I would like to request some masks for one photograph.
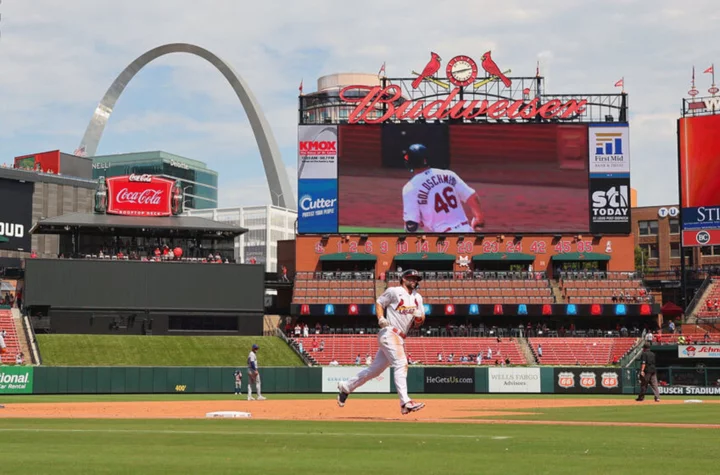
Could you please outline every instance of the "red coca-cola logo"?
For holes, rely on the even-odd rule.
[[[123,188],[117,193],[116,202],[121,203],[132,203],[154,205],[160,204],[162,199],[162,190],[153,190],[147,189],[143,191],[130,192],[127,188]]]
[[[168,179],[146,175],[131,175],[108,178],[107,183],[109,200],[107,213],[134,216],[171,216],[171,193],[175,182]]]

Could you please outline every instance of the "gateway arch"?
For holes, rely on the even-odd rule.
[[[98,105],[88,126],[78,150],[90,158],[95,155],[105,127],[116,103],[125,88],[135,75],[146,65],[157,58],[172,53],[189,53],[200,57],[208,61],[226,78],[238,97],[246,113],[259,148],[271,194],[272,204],[291,209],[296,209],[296,203],[287,172],[282,161],[280,153],[270,127],[256,99],[245,81],[233,69],[229,64],[208,50],[191,44],[175,43],[160,46],[146,52],[127,66],[111,85]]]

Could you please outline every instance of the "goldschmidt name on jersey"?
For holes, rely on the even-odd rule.
[[[428,200],[433,188],[439,185],[449,185],[455,188],[457,184],[457,180],[454,176],[447,174],[442,174],[438,175],[432,175],[420,184],[423,189],[418,189],[417,196],[418,205],[424,205],[428,203]]]

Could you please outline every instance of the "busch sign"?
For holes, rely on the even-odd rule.
[[[171,192],[175,182],[168,179],[147,175],[131,175],[107,178],[108,200],[107,214],[114,214],[136,216],[171,216]]]

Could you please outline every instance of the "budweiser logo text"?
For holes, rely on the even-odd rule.
[[[349,116],[348,123],[356,123],[362,120],[366,123],[381,123],[392,118],[400,120],[414,120],[419,118],[432,119],[470,119],[486,116],[491,119],[507,118],[512,119],[532,119],[538,116],[545,119],[560,118],[568,118],[584,113],[588,100],[570,100],[564,103],[557,99],[552,99],[540,104],[540,98],[535,98],[527,102],[520,100],[500,100],[492,102],[487,100],[454,100],[460,92],[460,88],[456,88],[449,93],[445,99],[427,102],[423,100],[409,101],[396,105],[396,101],[403,99],[401,87],[393,84],[383,88],[379,86],[348,86],[340,91],[340,97],[343,101],[358,104]],[[353,94],[346,95],[346,91],[363,91],[368,91],[364,97]],[[386,112],[378,117],[372,117],[376,112],[381,110],[385,106]]]
[[[149,189],[139,192],[130,192],[127,188],[123,188],[116,194],[116,203],[130,203],[154,205],[160,205],[163,194],[162,190],[153,190]]]
[[[152,181],[152,175],[146,174],[138,175],[132,174],[128,177],[128,181],[132,182],[136,182],[151,183]]]

